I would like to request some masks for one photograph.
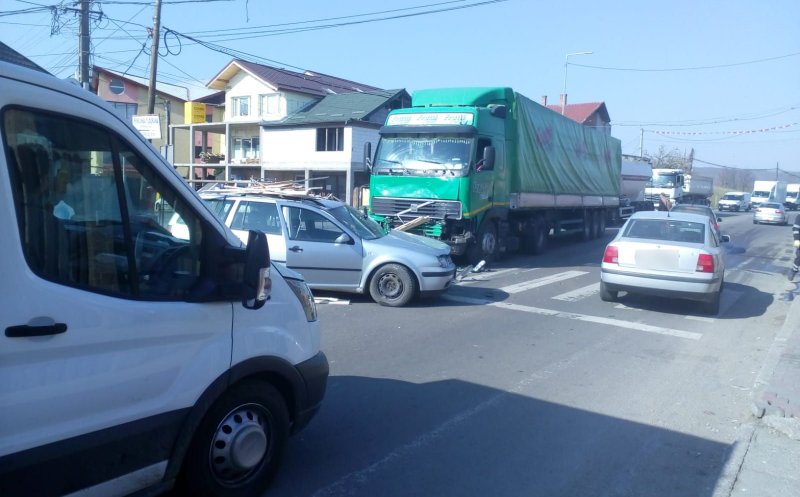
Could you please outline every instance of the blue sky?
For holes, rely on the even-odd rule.
[[[668,2],[563,0],[556,2],[505,0],[472,7],[483,0],[388,0],[381,2],[362,0],[298,0],[294,3],[265,0],[198,1],[190,3],[163,0],[162,25],[175,31],[277,62],[271,65],[322,72],[385,88],[415,89],[457,86],[509,86],[537,101],[545,94],[555,104],[563,91],[565,54],[588,51],[593,54],[569,57],[567,88],[570,102],[605,101],[612,119],[612,134],[621,140],[624,153],[638,154],[643,132],[645,153],[655,153],[661,146],[683,152],[693,148],[697,159],[710,163],[746,169],[775,169],[800,171],[800,3],[796,0],[672,1]],[[77,60],[77,25],[72,14],[63,14],[61,33],[50,37],[52,15],[48,12],[8,15],[2,14],[56,3],[52,0],[0,0],[0,40],[62,77],[72,76]],[[143,0],[127,0],[137,6],[109,0],[98,2],[107,19],[93,23],[94,64],[134,75],[147,75],[149,56],[137,53],[148,38],[144,25],[152,25],[153,7]],[[172,36],[167,38],[172,52],[159,60],[160,78],[176,85],[207,83],[233,57],[209,49]],[[275,29],[310,27],[321,23],[289,24],[334,18],[340,23],[448,9],[443,12],[323,29],[276,33]],[[249,31],[262,31],[261,36],[230,40],[244,37]]]

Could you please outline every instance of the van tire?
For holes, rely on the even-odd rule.
[[[195,433],[178,480],[178,485],[183,494],[195,497],[256,497],[264,493],[279,467],[289,435],[289,416],[285,400],[277,390],[267,382],[250,380],[235,386],[219,398],[208,411]]]
[[[399,264],[385,264],[377,269],[370,280],[369,289],[370,294],[374,301],[383,306],[396,307],[406,306],[417,293],[417,285],[414,277],[406,267]]]

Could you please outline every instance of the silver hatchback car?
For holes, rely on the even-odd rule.
[[[360,211],[342,202],[314,197],[292,198],[256,193],[205,193],[201,195],[219,217],[246,243],[249,229],[266,232],[272,260],[301,274],[312,289],[369,294],[379,304],[389,306],[403,306],[416,296],[436,295],[447,289],[454,281],[456,267],[451,259],[449,246],[436,240],[394,230],[387,233],[375,222]]]

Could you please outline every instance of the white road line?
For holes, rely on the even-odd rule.
[[[500,290],[510,294],[513,294],[561,281],[587,274],[585,271],[568,271],[564,272],[524,282],[504,287],[499,289]]]
[[[570,302],[574,302],[579,300],[590,296],[599,292],[600,283],[598,282],[581,288],[552,297],[552,299],[560,300]]]
[[[453,301],[477,305],[485,305],[541,315],[575,320],[607,325],[615,327],[694,340],[698,340],[702,338],[702,334],[674,329],[631,322],[615,319],[558,311],[502,302],[451,295],[444,295],[440,298]]]
[[[745,266],[754,260],[754,257],[751,257],[743,261],[733,268],[733,269],[738,270],[742,269]]]
[[[509,268],[493,271],[482,272],[474,273],[468,273],[469,275],[462,280],[457,283],[465,285],[489,280],[498,275],[514,271],[519,271],[519,268]]]

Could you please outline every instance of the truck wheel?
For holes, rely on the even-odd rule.
[[[536,219],[526,223],[526,231],[523,236],[523,244],[525,252],[527,253],[536,255],[545,252],[547,246],[549,231],[546,222],[542,219]]]
[[[483,260],[487,263],[492,262],[496,256],[497,250],[497,233],[495,223],[486,219],[482,224],[479,230],[478,235],[475,240],[468,249],[468,262],[473,265]]]
[[[187,454],[178,483],[187,495],[208,497],[258,496],[264,493],[279,466],[289,434],[289,416],[285,401],[279,392],[269,383],[258,381],[246,381],[227,392],[212,406],[199,426]]]
[[[606,225],[606,212],[602,210],[598,212],[599,223],[598,226],[598,231],[597,235],[599,239],[605,235]]]
[[[593,217],[591,211],[585,211],[583,217],[583,230],[581,234],[581,239],[586,242],[592,238],[593,231],[592,227],[593,221]]]
[[[377,269],[370,280],[369,289],[370,294],[374,301],[383,306],[398,307],[406,305],[416,294],[416,282],[414,277],[407,268],[399,264],[385,264]]]

